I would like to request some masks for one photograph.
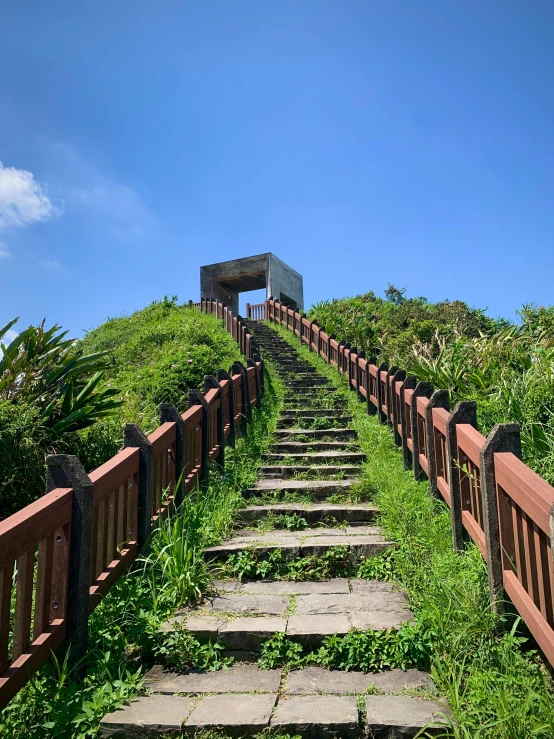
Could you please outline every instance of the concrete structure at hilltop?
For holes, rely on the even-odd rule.
[[[301,275],[271,253],[265,253],[259,255],[207,265],[200,268],[200,286],[202,299],[217,299],[229,307],[237,315],[239,311],[239,293],[266,288],[266,299],[271,297],[300,311],[304,308],[303,293],[303,279]]]

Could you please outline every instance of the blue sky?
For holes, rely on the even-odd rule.
[[[373,290],[380,294],[389,282],[431,299],[458,298],[508,318],[525,302],[553,303],[554,244],[554,6],[550,0],[379,0],[179,1],[17,2],[0,4],[0,324],[19,314],[22,327],[45,317],[76,334],[166,294],[198,299],[199,265],[271,250],[304,275],[306,303]]]

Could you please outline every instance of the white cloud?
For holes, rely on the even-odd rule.
[[[38,262],[39,266],[49,271],[53,272],[57,272],[65,270],[64,265],[58,260],[43,260]]]
[[[33,174],[29,171],[12,167],[5,167],[0,161],[0,227],[6,228],[11,227],[21,227],[36,222],[45,221],[57,215],[61,212],[60,208],[54,205],[41,186],[35,179]]]
[[[0,259],[5,258],[11,256],[9,251],[7,247],[4,243],[0,241]]]
[[[2,338],[2,342],[6,345],[8,345],[12,341],[18,336],[18,332],[12,329],[9,329],[4,335]]]

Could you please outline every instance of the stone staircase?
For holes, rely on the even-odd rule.
[[[447,710],[444,705],[428,698],[432,684],[428,675],[418,670],[393,670],[377,673],[343,672],[313,667],[296,670],[260,670],[255,663],[265,640],[280,633],[308,648],[318,648],[326,637],[361,630],[396,629],[413,618],[404,592],[389,583],[352,578],[338,578],[305,582],[257,580],[243,583],[235,579],[214,581],[212,592],[198,608],[174,615],[162,628],[171,632],[180,623],[201,642],[218,641],[237,662],[228,670],[213,672],[171,673],[156,665],[147,675],[146,684],[152,693],[132,702],[129,706],[105,716],[101,725],[101,736],[177,736],[219,730],[222,736],[253,736],[265,730],[308,737],[364,737],[409,739]],[[209,564],[224,563],[230,556],[253,550],[261,560],[276,551],[287,560],[322,556],[339,546],[346,562],[353,563],[392,547],[375,524],[376,508],[370,504],[357,502],[356,489],[364,456],[357,442],[344,396],[270,327],[252,323],[251,328],[266,358],[271,358],[285,385],[284,407],[270,449],[263,459],[256,484],[244,491],[245,505],[237,514],[237,533],[231,539],[204,551]],[[258,528],[265,520],[271,521],[293,516],[300,530]]]

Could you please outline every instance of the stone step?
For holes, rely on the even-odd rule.
[[[295,415],[286,416],[282,415],[279,419],[277,425],[277,429],[282,428],[289,428],[297,424],[304,424],[305,427],[310,428],[312,424],[321,424],[321,428],[325,423],[329,424],[329,428],[347,426],[351,421],[353,416],[341,414],[338,412],[332,415],[316,415],[312,416],[306,415],[299,416]]]
[[[305,452],[309,450],[315,453],[329,451],[358,451],[357,445],[353,442],[329,441],[315,441],[299,442],[290,441],[284,442],[278,442],[271,445],[271,452],[278,453],[295,454]],[[351,448],[356,445],[356,449]]]
[[[393,543],[383,538],[378,527],[357,525],[345,528],[317,528],[299,531],[276,530],[265,533],[253,531],[245,531],[219,545],[204,549],[204,556],[207,561],[225,561],[230,555],[254,548],[258,556],[263,557],[276,550],[281,550],[287,559],[311,556],[319,556],[335,547],[345,547],[350,559],[356,560],[362,557],[374,556],[393,546]]]
[[[311,526],[332,518],[340,522],[347,522],[351,525],[373,523],[379,510],[370,504],[331,504],[327,503],[321,504],[280,503],[274,504],[254,506],[248,506],[237,511],[238,523],[250,524],[259,522],[269,514],[280,515],[289,515],[294,514],[303,517]]]
[[[161,627],[166,632],[185,627],[201,642],[218,641],[247,659],[249,652],[259,652],[263,641],[273,634],[282,633],[310,647],[318,647],[325,636],[336,633],[343,634],[355,629],[374,630],[397,628],[413,619],[404,590],[395,585],[374,580],[337,578],[328,580],[302,582],[286,581],[260,581],[242,582],[235,580],[214,582],[215,592],[194,610],[176,615]]]
[[[158,664],[145,675],[145,685],[152,693],[134,700],[129,705],[105,715],[100,724],[100,736],[105,738],[149,736],[162,734],[190,736],[202,731],[221,731],[226,735],[245,737],[270,731],[319,739],[334,737],[357,739],[365,737],[413,739],[427,724],[439,721],[449,712],[445,703],[406,695],[406,691],[432,690],[432,680],[426,673],[413,669],[405,671],[397,669],[378,673],[342,672],[316,667],[309,667],[284,674],[282,670],[260,670],[256,665],[234,664],[227,670],[182,674],[165,671]]]
[[[275,465],[273,466],[264,466],[259,469],[259,475],[261,479],[289,479],[294,478],[296,474],[301,474],[310,478],[324,479],[326,477],[341,475],[351,477],[359,474],[359,467],[352,465],[313,465],[285,466]]]
[[[366,460],[366,455],[362,452],[352,452],[334,451],[333,450],[320,452],[310,453],[296,452],[288,454],[284,453],[266,453],[262,459],[267,462],[274,462],[277,464],[284,460],[290,460],[304,465],[313,463],[330,464],[341,463],[348,464],[355,463],[360,464]]]
[[[341,440],[349,440],[356,439],[357,435],[356,431],[350,428],[333,428],[323,429],[301,428],[288,429],[276,429],[274,435],[276,438],[286,440],[299,436],[304,436],[310,439],[321,439],[325,438]]]
[[[351,414],[345,414],[342,409],[308,408],[302,408],[292,409],[288,408],[281,411],[280,420],[287,419],[307,418],[311,419],[315,417],[332,418],[339,417],[337,418],[345,417],[352,418]]]
[[[353,484],[357,483],[358,479],[328,480],[311,480],[277,479],[275,480],[259,480],[251,487],[244,491],[244,496],[249,497],[256,496],[262,494],[267,494],[278,493],[282,494],[291,493],[317,499],[325,499],[332,495],[349,492]]]

